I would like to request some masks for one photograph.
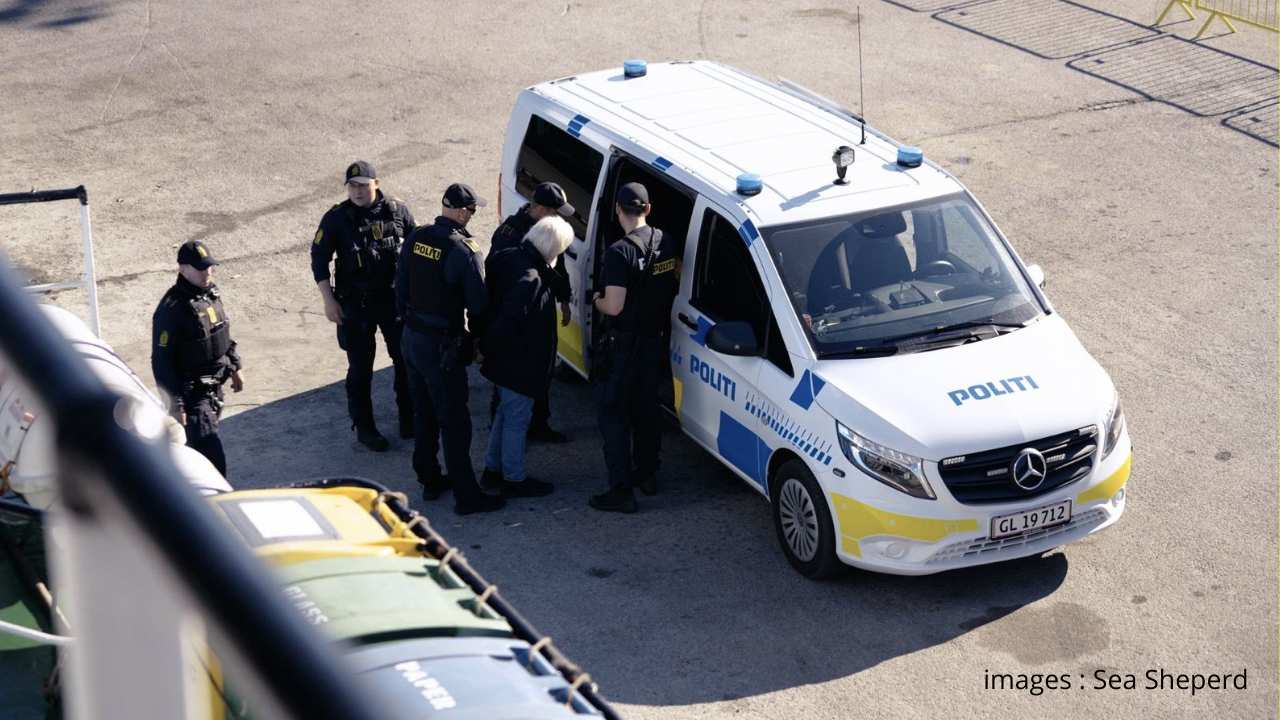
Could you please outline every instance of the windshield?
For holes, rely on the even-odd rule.
[[[1040,306],[984,215],[968,197],[962,194],[884,210],[768,228],[762,232],[795,310],[820,357],[855,355],[871,350],[896,350],[905,338],[917,338],[964,328],[974,334],[983,324],[1020,327],[1043,314]]]

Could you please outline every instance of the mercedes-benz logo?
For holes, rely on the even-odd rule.
[[[1026,491],[1035,491],[1044,481],[1047,474],[1047,464],[1042,454],[1034,448],[1026,448],[1020,452],[1014,461],[1011,468],[1013,479],[1016,485]]]

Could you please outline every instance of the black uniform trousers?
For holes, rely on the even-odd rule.
[[[406,375],[401,349],[402,327],[395,308],[394,296],[387,294],[385,298],[370,297],[364,300],[357,298],[344,298],[341,303],[344,317],[342,323],[337,326],[338,344],[347,353],[348,367],[345,384],[349,415],[357,426],[365,427],[373,425],[374,417],[371,397],[373,368],[376,351],[376,331],[381,330],[388,354],[393,363],[395,396],[400,418],[412,417],[413,407],[408,390]]]
[[[441,476],[437,455],[442,440],[444,448],[444,458],[456,502],[465,503],[476,501],[481,493],[476,481],[470,455],[472,428],[468,405],[469,389],[467,372],[458,348],[459,338],[442,333],[425,332],[406,326],[403,332],[403,347],[415,420],[415,445],[412,462],[419,482],[427,486]]]
[[[596,388],[597,407],[610,488],[633,487],[633,480],[654,474],[658,470],[661,436],[661,398],[671,394],[664,384],[670,385],[669,356],[669,339],[662,337],[644,337],[628,339],[614,334],[603,353],[604,371],[600,373]]]
[[[206,457],[225,478],[227,474],[226,458],[223,445],[218,434],[220,416],[223,405],[223,395],[221,386],[199,386],[197,390],[183,397],[183,406],[186,416],[185,432],[188,446],[196,450]]]

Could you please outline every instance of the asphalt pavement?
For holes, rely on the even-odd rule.
[[[835,582],[811,583],[789,569],[773,536],[767,504],[678,432],[665,435],[661,492],[633,516],[603,516],[586,509],[586,497],[604,487],[602,454],[587,385],[558,381],[552,392],[554,423],[573,443],[530,449],[530,472],[558,485],[548,498],[515,501],[502,513],[457,519],[446,500],[417,504],[523,612],[591,673],[628,718],[1276,717],[1277,697],[1277,37],[1242,24],[1236,35],[1214,25],[1200,42],[1188,41],[1200,26],[1174,10],[1161,30],[1149,26],[1166,3],[1153,0],[938,0],[617,2],[125,2],[0,0],[0,192],[85,184],[91,198],[105,338],[148,380],[149,318],[172,275],[177,244],[203,238],[224,261],[216,273],[245,363],[246,392],[230,397],[224,432],[234,486],[266,487],[321,475],[360,475],[412,493],[408,441],[379,456],[357,446],[345,420],[344,362],[310,276],[307,248],[322,212],[343,198],[342,171],[356,157],[374,162],[386,188],[428,221],[450,181],[494,193],[507,114],[519,89],[543,80],[620,65],[624,58],[720,60],[767,77],[787,77],[863,110],[874,126],[943,163],[978,196],[1026,261],[1046,268],[1048,297],[1118,385],[1136,448],[1126,514],[1116,527],[1044,557],[915,579],[851,572]],[[79,272],[78,237],[73,206],[0,207],[0,248],[38,282]],[[1247,674],[1247,690],[1147,689],[1147,672]],[[1071,690],[988,690],[990,674],[1069,675]],[[396,427],[387,357],[379,350],[376,402],[384,430]],[[472,375],[476,463],[486,440],[487,383]],[[485,240],[499,219],[492,205],[473,222]],[[1120,689],[1095,689],[1098,672],[1121,676]],[[860,10],[864,89],[857,89]],[[74,309],[83,299],[69,292],[58,300]]]

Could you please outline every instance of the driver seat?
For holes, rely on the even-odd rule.
[[[860,243],[856,252],[850,261],[850,277],[851,289],[856,293],[907,280],[911,275],[910,262],[905,250],[895,236],[868,238]]]

